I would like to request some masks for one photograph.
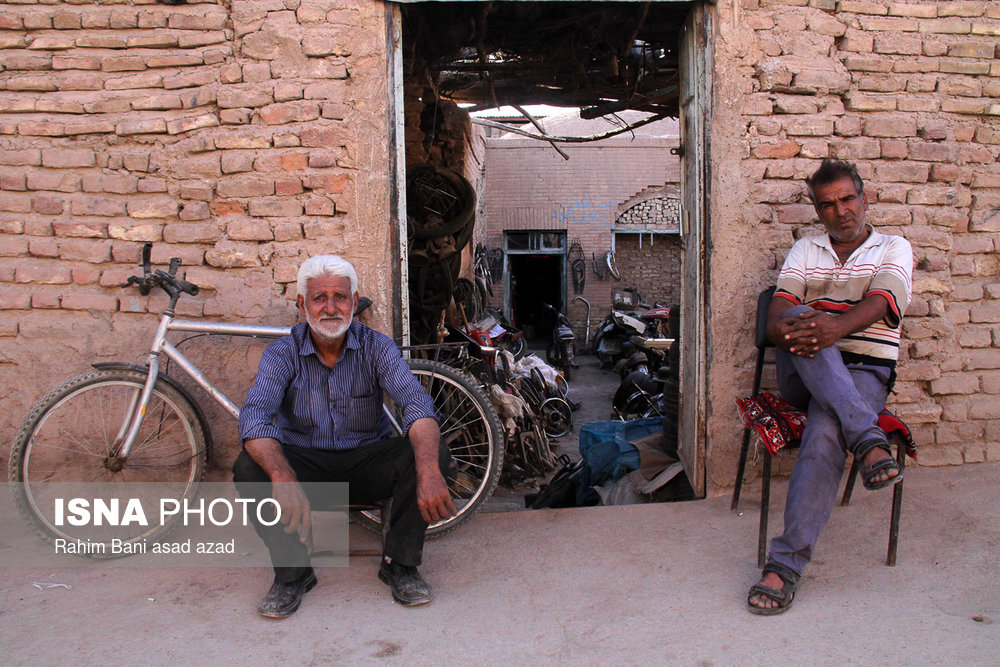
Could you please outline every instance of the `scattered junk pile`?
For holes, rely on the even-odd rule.
[[[529,483],[546,476],[557,467],[553,439],[566,435],[571,430],[573,406],[568,397],[569,386],[567,381],[550,366],[535,355],[528,355],[515,362],[510,352],[502,350],[498,354],[496,382],[487,386],[487,392],[496,407],[505,431],[507,443],[502,483],[509,486],[516,482]]]
[[[505,433],[505,452],[501,483],[506,486],[535,486],[555,473],[539,492],[525,496],[528,508],[563,507],[689,499],[694,495],[677,457],[679,307],[644,303],[635,288],[615,292],[611,310],[590,336],[589,302],[585,346],[607,367],[613,367],[623,378],[612,400],[613,420],[585,424],[580,430],[580,459],[574,462],[567,454],[556,455],[557,439],[572,432],[573,411],[580,406],[569,399],[569,382],[574,366],[575,335],[566,316],[550,304],[557,323],[544,360],[526,352],[525,336],[496,310],[485,305],[502,273],[503,251],[479,245],[474,249],[474,279],[460,277],[463,253],[471,240],[476,206],[474,189],[461,175],[439,166],[421,165],[407,167],[407,201],[412,353],[446,363],[475,377],[490,399]],[[577,242],[571,248],[568,266],[576,293],[581,293],[586,276],[584,252]],[[610,252],[601,261],[592,253],[593,270],[598,279],[621,279]]]
[[[681,462],[663,449],[663,418],[653,417],[628,421],[610,420],[583,425],[580,432],[580,459],[574,463],[565,454],[559,457],[561,467],[549,482],[537,494],[526,495],[525,506],[531,509],[615,505],[686,500],[693,498],[693,490],[684,474]]]
[[[525,497],[526,506],[532,509],[674,501],[693,499],[693,490],[684,473],[677,450],[679,395],[679,305],[645,304],[635,289],[626,289],[614,296],[611,311],[598,326],[591,349],[605,367],[613,367],[623,377],[611,403],[615,419],[583,425],[580,430],[580,459],[575,462],[565,455],[559,457],[560,469],[538,493]]]
[[[475,192],[466,179],[455,172],[439,166],[419,165],[407,167],[407,201],[412,345],[409,351],[453,366],[477,378],[490,398],[505,429],[506,448],[502,484],[530,483],[545,477],[557,467],[553,440],[568,433],[572,426],[572,407],[568,399],[568,381],[547,363],[533,355],[525,356],[526,346],[522,332],[509,324],[498,310],[484,306],[502,272],[502,251],[478,245],[474,252],[475,280],[460,277],[463,251],[472,237],[475,208]],[[557,352],[560,359],[566,359],[565,347]]]

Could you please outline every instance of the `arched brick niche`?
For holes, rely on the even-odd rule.
[[[624,286],[637,288],[646,302],[675,303],[680,302],[681,256],[680,238],[678,234],[680,227],[680,194],[660,190],[641,194],[629,200],[622,205],[614,223],[616,261]]]

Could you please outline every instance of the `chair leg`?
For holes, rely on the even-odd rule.
[[[385,548],[387,535],[389,528],[389,508],[391,503],[391,499],[389,499],[380,504],[380,521],[381,525],[380,536],[381,556],[385,556]]]
[[[765,446],[763,449],[763,467],[759,530],[758,541],[758,552],[757,556],[758,564],[758,568],[763,568],[766,554],[766,548],[768,528],[768,522],[772,456]]]
[[[901,512],[902,497],[904,480],[902,480],[893,485],[893,497],[888,549],[886,562],[888,566],[892,566],[896,565],[897,548],[899,532],[899,523]],[[897,442],[897,446],[896,459],[902,469],[905,469],[905,447],[901,442]]]
[[[751,434],[751,429],[745,427],[742,441],[737,473],[731,504],[731,512],[737,511],[741,493],[741,489],[744,478],[750,440]]]
[[[860,467],[860,461],[857,457],[852,456],[852,463],[847,483],[844,492],[841,503],[842,507],[849,505],[854,487]]]

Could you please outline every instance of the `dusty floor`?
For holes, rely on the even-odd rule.
[[[309,664],[646,664],[769,665],[781,664],[996,665],[1000,649],[1000,523],[999,464],[979,464],[956,468],[908,468],[898,566],[884,566],[890,494],[858,492],[851,507],[837,508],[791,610],[773,619],[754,616],[745,611],[745,593],[757,575],[754,560],[757,508],[747,501],[742,515],[728,512],[728,498],[669,504],[484,514],[456,533],[428,544],[423,572],[437,591],[434,603],[410,610],[391,603],[387,588],[375,578],[376,559],[353,559],[348,568],[318,570],[320,582],[294,617],[279,623],[258,618],[253,609],[271,580],[267,569],[60,570],[6,569],[0,583],[0,659],[4,664],[99,663],[122,664],[262,664],[283,662]],[[57,582],[71,586],[38,590],[31,582]],[[774,489],[776,511],[784,496],[784,483]],[[361,546],[374,538],[360,531],[354,536]]]

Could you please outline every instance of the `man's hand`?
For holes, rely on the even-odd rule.
[[[772,322],[768,327],[768,336],[776,346],[790,353],[811,358],[820,350],[833,344],[844,335],[837,316],[814,310],[802,314],[796,317],[782,318]]]
[[[812,358],[818,352],[844,337],[862,330],[878,320],[885,318],[889,305],[887,299],[880,294],[872,294],[844,312],[833,314],[816,310],[808,311],[796,317],[782,317],[791,307],[790,302],[781,297],[773,298],[768,310],[768,322],[766,333],[769,340],[779,348],[795,355]]]
[[[311,522],[310,503],[299,482],[294,479],[287,481],[276,481],[272,483],[272,498],[279,503],[281,511],[280,522],[285,526],[284,532],[290,534],[298,531],[300,541],[307,545],[311,546]]]
[[[450,495],[449,490],[440,471],[434,471],[430,474],[425,476],[418,473],[417,488],[417,503],[423,518],[429,525],[456,515],[456,510]]]
[[[311,548],[312,541],[310,503],[294,472],[283,455],[280,443],[272,438],[261,438],[244,441],[244,448],[254,461],[265,471],[272,483],[272,497],[280,506],[280,521],[285,527],[284,531],[289,534],[299,531],[299,540]]]
[[[439,467],[438,454],[441,438],[439,426],[435,420],[430,418],[422,418],[414,421],[409,430],[408,435],[414,450],[417,480],[417,502],[423,519],[429,524],[454,516],[456,512],[449,490]]]

